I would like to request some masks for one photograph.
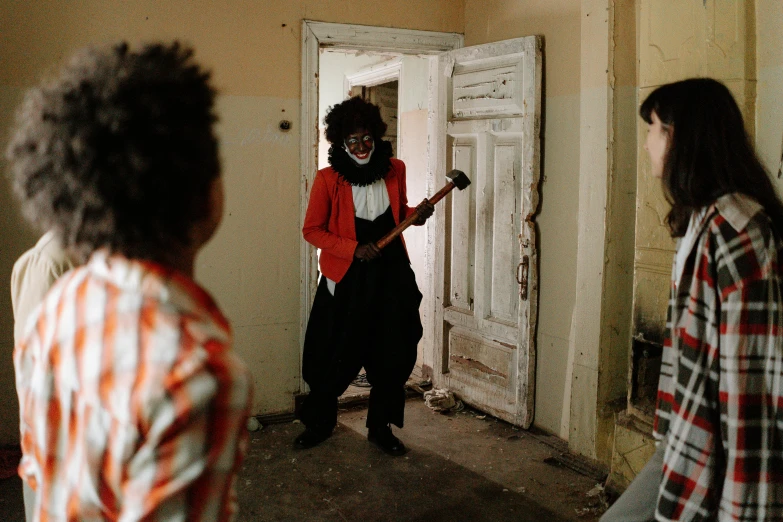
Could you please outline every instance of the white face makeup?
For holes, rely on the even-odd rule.
[[[364,129],[359,129],[358,131],[350,134],[345,138],[344,144],[344,148],[350,157],[359,165],[366,165],[370,160],[375,148],[374,138]]]

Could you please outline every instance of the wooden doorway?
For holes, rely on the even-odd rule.
[[[472,187],[438,206],[434,218],[425,226],[428,277],[419,283],[424,296],[421,311],[425,329],[423,361],[436,386],[452,389],[468,403],[519,426],[528,427],[532,421],[535,360],[535,330],[537,299],[537,274],[534,220],[538,205],[539,137],[541,98],[541,48],[537,36],[461,49],[461,35],[305,22],[303,30],[303,70],[301,212],[303,218],[317,164],[318,100],[318,57],[323,47],[430,56],[428,125],[426,144],[429,161],[425,183],[426,195],[440,189],[448,169],[461,168],[473,181]],[[301,340],[303,336],[318,277],[315,250],[302,240],[301,289]]]
[[[300,173],[300,224],[303,220],[309,198],[309,190],[318,167],[319,119],[319,64],[322,53],[327,50],[372,53],[392,54],[403,58],[407,56],[432,56],[445,51],[462,47],[463,36],[457,34],[338,24],[303,21],[303,50]],[[300,354],[308,318],[318,279],[318,269],[316,249],[302,240],[302,247],[300,259]],[[421,308],[432,309],[431,299],[432,293],[427,281],[420,285],[425,301]],[[423,195],[426,185],[425,176],[420,176],[420,190]],[[306,384],[300,379],[300,391],[307,392]],[[408,186],[410,196],[413,182],[409,175]],[[426,123],[426,107],[422,119]],[[425,240],[421,238],[422,250],[425,246]],[[421,170],[426,170],[426,161]],[[418,142],[418,146],[427,146]],[[404,85],[404,78],[399,81]],[[422,236],[428,233],[424,230]]]

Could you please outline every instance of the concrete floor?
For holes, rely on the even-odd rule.
[[[445,415],[431,412],[420,397],[407,402],[405,430],[394,430],[410,450],[404,457],[389,457],[367,442],[364,424],[366,408],[359,406],[340,411],[339,425],[332,438],[315,448],[303,451],[293,449],[292,440],[303,428],[301,424],[290,423],[267,426],[252,435],[249,451],[238,482],[238,491],[241,511],[237,521],[505,521],[596,521],[601,511],[599,497],[586,495],[596,484],[596,479],[577,473],[562,465],[562,453],[546,437],[519,430],[505,423],[471,410]],[[4,522],[23,521],[19,478],[0,481],[0,512]]]

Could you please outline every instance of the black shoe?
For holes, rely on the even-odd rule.
[[[306,428],[304,432],[297,437],[294,442],[295,449],[308,449],[318,445],[332,435],[332,431],[323,431]]]
[[[392,433],[391,428],[387,425],[375,428],[370,428],[368,434],[368,440],[388,454],[392,456],[400,456],[406,453],[406,449],[403,443]]]

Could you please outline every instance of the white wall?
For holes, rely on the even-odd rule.
[[[428,89],[429,59],[415,56],[404,56],[402,63],[399,98],[399,158],[405,162],[407,175],[407,191],[410,206],[414,206],[427,196],[426,191],[427,149],[428,142],[427,135]],[[426,240],[426,227],[410,227],[404,232],[404,237],[418,285],[424,295],[430,287],[427,280],[428,274],[425,254]],[[427,307],[421,306],[420,311],[425,332],[431,331],[431,317],[427,317]],[[424,338],[419,344],[417,365],[423,364],[424,348]]]

